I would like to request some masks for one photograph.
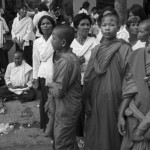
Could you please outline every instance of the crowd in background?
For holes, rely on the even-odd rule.
[[[41,90],[40,111],[40,127],[45,132],[45,136],[50,136],[54,142],[54,149],[74,150],[75,146],[75,136],[80,137],[78,141],[78,146],[87,150],[96,150],[100,149],[105,150],[121,150],[138,150],[148,150],[150,147],[149,128],[149,103],[147,99],[149,98],[149,64],[150,22],[142,6],[135,4],[128,10],[126,25],[119,25],[119,16],[117,12],[113,7],[109,6],[100,11],[94,6],[89,14],[90,2],[84,2],[77,15],[73,16],[69,16],[63,13],[59,7],[54,12],[53,5],[47,7],[45,3],[40,3],[38,7],[34,9],[27,4],[23,4],[18,8],[16,16],[13,21],[11,27],[5,19],[5,12],[1,8],[0,19],[0,73],[5,75],[6,87],[0,90],[0,97],[4,98],[4,94],[6,95],[11,94],[11,97],[19,95],[19,99],[23,102],[32,101],[35,97],[35,89]],[[8,52],[15,48],[14,57],[14,62],[9,63]],[[142,75],[141,67],[142,62],[146,70]],[[11,35],[11,46],[9,46],[8,39],[10,33]],[[45,107],[49,107],[50,112],[45,111]],[[124,135],[122,147],[122,139],[119,134]],[[81,71],[79,74],[78,65]],[[28,91],[28,97],[25,96]],[[137,65],[141,66],[140,70]],[[125,121],[127,118],[127,126]]]

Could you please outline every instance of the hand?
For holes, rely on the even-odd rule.
[[[126,123],[124,117],[120,116],[118,119],[118,129],[119,133],[123,136],[126,134]]]
[[[33,88],[37,89],[39,87],[39,83],[38,79],[34,79],[33,82]]]
[[[85,63],[85,58],[86,57],[83,56],[79,57],[79,59],[80,65],[84,63]]]
[[[14,88],[12,84],[10,83],[6,86],[9,86],[7,87],[13,89]]]

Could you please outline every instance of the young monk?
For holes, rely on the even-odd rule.
[[[23,53],[23,51],[16,51],[14,54],[14,62],[10,63],[7,67],[6,72],[4,77],[6,85],[0,88],[0,98],[4,99],[6,98],[13,99],[13,97],[18,97],[21,102],[25,102],[33,100],[35,97],[35,92],[32,87],[33,76],[32,73],[32,67],[27,64],[24,60]]]
[[[103,16],[101,24],[101,29],[103,36],[103,42],[92,50],[91,58],[90,59],[87,68],[85,72],[84,81],[84,99],[85,111],[87,116],[85,132],[85,150],[120,150],[121,140],[119,133],[117,129],[117,120],[118,116],[117,113],[121,102],[122,90],[122,85],[123,79],[126,69],[127,58],[131,51],[131,47],[124,41],[115,37],[119,28],[119,18],[114,14],[108,14]]]
[[[49,122],[47,127],[49,131],[50,135],[50,136],[54,142],[53,146],[55,150],[75,150],[77,149],[76,138],[76,126],[81,109],[81,77],[80,64],[78,58],[72,52],[70,48],[70,44],[71,44],[74,38],[74,31],[71,26],[63,25],[62,25],[55,27],[52,33],[52,45],[54,49],[55,53],[54,58],[54,70],[53,83],[49,84],[49,89],[48,100],[47,104],[49,108],[50,115],[49,118]]]
[[[134,51],[128,61],[128,70],[125,77],[126,81],[124,85],[123,94],[123,99],[122,103],[120,107],[118,123],[118,127],[120,134],[124,136],[121,148],[121,150],[149,150],[150,148],[150,90],[149,92],[150,86],[150,19],[143,21],[139,26],[139,33],[138,35],[141,42],[146,42],[146,46],[145,48],[141,48],[136,51]]]

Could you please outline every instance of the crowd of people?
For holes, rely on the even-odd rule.
[[[34,100],[36,96],[36,90],[41,90],[40,109],[40,128],[43,129],[44,134],[53,140],[53,146],[54,150],[77,150],[84,147],[85,150],[150,150],[150,90],[150,21],[141,5],[134,4],[128,11],[127,21],[125,25],[120,25],[119,20],[119,16],[116,10],[110,6],[105,7],[99,14],[97,8],[93,7],[90,15],[89,10],[90,2],[84,2],[77,15],[68,17],[69,21],[65,20],[59,9],[55,14],[50,6],[50,11],[44,3],[39,4],[38,13],[27,13],[28,5],[20,5],[17,16],[13,22],[11,32],[14,50],[14,61],[7,65],[3,63],[6,58],[2,52],[5,41],[5,35],[9,30],[4,18],[0,17],[0,45],[0,62],[1,72],[5,73],[5,85],[0,88],[0,98],[2,102],[12,99],[16,99],[22,102],[28,102]],[[6,108],[0,107],[0,113],[4,113]]]

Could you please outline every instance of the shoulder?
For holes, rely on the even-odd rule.
[[[38,45],[42,43],[43,41],[43,37],[42,36],[38,38],[34,41],[35,46],[36,45]]]
[[[7,67],[8,68],[14,68],[15,66],[14,62],[10,63],[9,63]]]

